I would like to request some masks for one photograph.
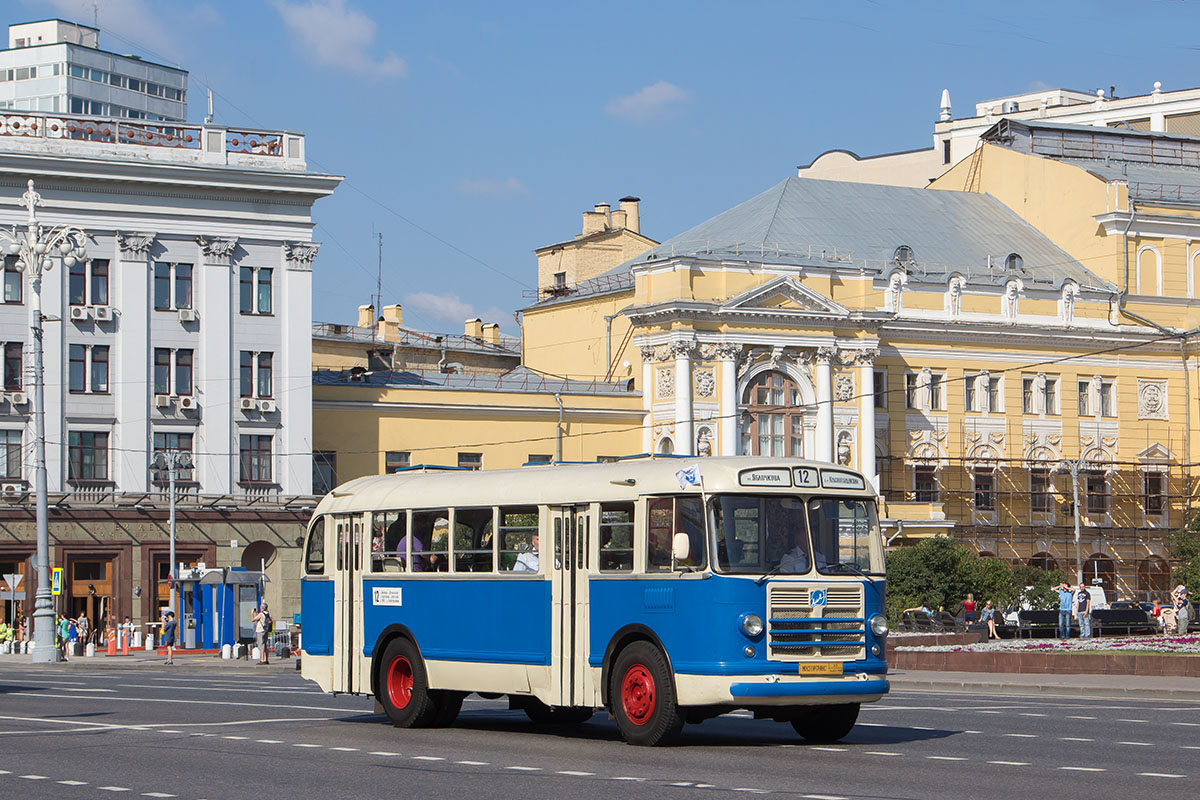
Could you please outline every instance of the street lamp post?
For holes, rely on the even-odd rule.
[[[29,273],[31,290],[30,311],[33,345],[33,380],[34,466],[37,540],[36,569],[38,578],[33,619],[34,627],[34,662],[54,663],[59,660],[54,634],[55,620],[50,582],[47,483],[45,452],[43,345],[43,317],[41,307],[42,275],[53,267],[55,257],[61,257],[64,267],[69,268],[86,257],[86,235],[81,229],[64,225],[44,229],[37,219],[35,208],[43,202],[34,188],[34,180],[29,180],[21,202],[29,211],[24,233],[19,232],[15,224],[11,230],[0,229],[0,245],[7,256],[15,256],[17,269]]]
[[[1070,474],[1072,481],[1073,498],[1072,504],[1074,527],[1074,544],[1077,573],[1077,582],[1084,583],[1084,572],[1081,554],[1080,531],[1079,486],[1079,472],[1084,468],[1082,458],[1073,460],[1065,460],[1058,471]]]
[[[170,549],[169,592],[169,611],[177,611],[175,598],[178,578],[176,560],[176,481],[180,470],[192,469],[193,464],[190,452],[173,449],[156,452],[154,459],[154,467],[158,470],[167,472],[169,488],[169,527]]]

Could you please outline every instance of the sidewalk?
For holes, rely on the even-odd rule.
[[[78,656],[64,662],[37,665],[54,669],[86,669],[161,668],[165,670],[185,670],[189,671],[239,668],[263,670],[284,668],[295,671],[296,654],[284,659],[272,658],[268,666],[260,666],[254,661],[246,658],[238,659],[222,659],[219,655],[206,652],[176,650],[172,665],[165,665],[165,655],[154,651],[136,650],[125,656],[108,656],[99,652],[94,657]],[[0,655],[0,670],[9,665],[28,667],[33,664],[32,654]]]
[[[1188,678],[1115,674],[1038,674],[938,671],[894,670],[887,677],[894,690],[916,690],[950,692],[985,692],[1097,698],[1160,699],[1200,702],[1200,678]]]

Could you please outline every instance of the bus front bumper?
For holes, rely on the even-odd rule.
[[[889,682],[883,678],[865,673],[857,673],[838,678],[824,679],[774,675],[758,676],[732,676],[716,676],[680,674],[675,677],[679,705],[789,706],[796,705],[818,705],[874,702],[889,691]]]

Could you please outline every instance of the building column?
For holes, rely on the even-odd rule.
[[[653,402],[656,389],[654,382],[654,363],[656,356],[654,347],[642,346],[640,349],[642,361],[642,381],[643,407],[645,414],[643,424],[642,453],[654,453],[653,429],[654,425]]]
[[[282,356],[277,363],[276,394],[280,397],[279,410],[281,430],[277,439],[279,472],[276,481],[285,495],[312,493],[312,455],[313,430],[311,369],[312,361],[312,337],[304,333],[311,331],[312,285],[313,264],[321,243],[307,241],[284,242],[282,250],[283,269],[278,272],[277,312],[281,328]]]
[[[723,343],[717,347],[717,354],[721,362],[720,405],[720,445],[719,454],[724,457],[738,454],[738,422],[737,371],[738,359],[742,349],[741,345],[733,343]]]
[[[674,375],[675,381],[675,453],[679,455],[693,455],[695,449],[692,392],[691,357],[695,347],[695,341],[691,338],[683,340],[676,340],[671,343],[671,352],[674,357],[675,365]]]
[[[110,296],[121,317],[113,341],[117,357],[110,360],[110,384],[113,392],[115,416],[113,446],[119,448],[110,454],[110,475],[116,483],[118,491],[134,492],[150,490],[149,461],[153,443],[152,420],[162,415],[152,405],[152,372],[148,372],[151,363],[152,270],[151,252],[157,247],[155,233],[118,233],[114,240],[116,260],[110,266]],[[51,467],[51,487],[60,472]]]
[[[819,347],[815,354],[816,367],[815,374],[817,408],[815,460],[830,462],[834,460],[834,444],[832,390],[832,362],[836,355],[836,347]]]
[[[196,240],[200,264],[194,273],[194,302],[199,318],[195,325],[200,332],[194,378],[202,415],[202,424],[195,429],[194,451],[195,475],[204,494],[231,494],[237,491],[237,456],[239,447],[236,418],[245,416],[237,413],[238,383],[238,362],[234,353],[232,333],[238,307],[237,267],[234,261],[238,240],[234,237],[223,238],[199,236]]]
[[[880,483],[877,471],[875,445],[876,436],[875,423],[874,362],[878,354],[877,349],[858,352],[856,359],[859,369],[859,387],[860,403],[859,426],[859,469],[874,486],[878,493]]]

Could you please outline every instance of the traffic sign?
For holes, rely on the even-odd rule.
[[[62,594],[62,567],[53,567],[52,569],[51,592],[54,597]]]
[[[3,576],[5,581],[14,592],[19,586],[23,578],[23,575],[19,573],[7,573]]]
[[[14,591],[9,590],[0,590],[0,602],[5,601],[10,601],[16,599]]]

